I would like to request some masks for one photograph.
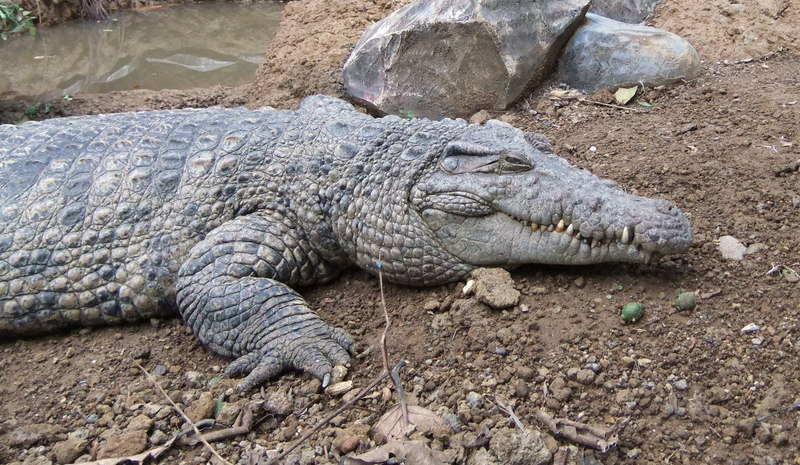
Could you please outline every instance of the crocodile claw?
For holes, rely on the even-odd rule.
[[[239,390],[244,391],[252,389],[286,371],[292,369],[308,372],[322,381],[323,388],[329,384],[333,366],[347,363],[354,352],[354,344],[352,338],[343,330],[331,327],[321,321],[312,328],[304,328],[299,332],[292,332],[265,342],[261,347],[238,358],[228,366],[225,373],[230,377],[246,375],[245,379],[237,385]]]

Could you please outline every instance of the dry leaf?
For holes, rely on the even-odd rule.
[[[620,88],[615,92],[614,97],[615,101],[620,105],[624,105],[628,103],[635,95],[638,89],[638,86],[627,88]]]
[[[343,458],[342,465],[375,465],[382,464],[393,458],[397,461],[402,463],[418,465],[443,465],[450,462],[445,453],[439,451],[435,451],[429,448],[421,441],[393,441],[362,454],[356,456]]]
[[[403,424],[402,411],[399,405],[395,405],[388,410],[376,424],[373,429],[374,432],[382,435],[390,440],[403,438],[407,431],[403,430]],[[444,420],[433,412],[420,406],[412,405],[408,407],[409,422],[419,431],[423,434],[431,432],[440,427],[445,425]]]

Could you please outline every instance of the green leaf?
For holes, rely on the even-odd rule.
[[[616,102],[620,105],[624,105],[628,103],[635,95],[638,89],[638,86],[627,88],[620,88],[615,92],[614,97]]]
[[[643,107],[650,107],[654,106],[650,103],[645,101],[638,100],[640,101],[637,101],[638,104]]]
[[[224,406],[224,402],[219,398],[214,399],[214,410],[213,417],[216,418],[218,417]]]

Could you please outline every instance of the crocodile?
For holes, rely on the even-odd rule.
[[[480,266],[512,267],[532,263],[575,265],[608,262],[644,263],[663,255],[681,253],[691,246],[692,232],[685,215],[669,201],[629,195],[611,181],[600,179],[556,156],[546,138],[494,120],[479,126],[452,118],[439,121],[363,115],[343,99],[311,95],[296,110],[217,108],[153,111],[74,117],[0,127],[0,339],[13,339],[84,326],[109,325],[178,313],[202,343],[214,352],[234,359],[225,372],[232,377],[245,377],[238,387],[247,390],[289,369],[309,372],[327,384],[333,366],[348,362],[354,343],[345,331],[324,322],[295,290],[333,279],[343,268],[354,265],[394,283],[418,286],[458,281]]]

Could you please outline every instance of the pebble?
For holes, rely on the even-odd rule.
[[[161,445],[165,443],[169,440],[169,436],[165,433],[159,429],[157,429],[150,435],[149,442],[154,445]]]
[[[529,381],[534,377],[536,373],[532,368],[525,366],[520,366],[516,368],[516,372],[517,376],[518,376],[524,380]]]
[[[472,409],[478,409],[482,407],[483,401],[483,396],[477,392],[471,391],[466,395],[466,402],[468,406]]]
[[[583,369],[577,372],[576,379],[577,381],[583,384],[589,384],[593,382],[596,376],[595,372],[589,369]]]
[[[718,248],[723,258],[728,260],[739,261],[743,260],[746,248],[739,240],[732,236],[726,235],[719,238],[718,243]]]
[[[530,392],[527,383],[521,380],[518,380],[513,383],[514,396],[520,398],[527,398]]]
[[[746,334],[752,333],[756,332],[760,330],[760,326],[754,323],[751,323],[741,329],[741,333]]]
[[[200,373],[196,371],[188,371],[185,375],[186,381],[189,386],[194,388],[198,388],[203,386],[205,382],[205,377]]]
[[[164,364],[160,364],[155,366],[153,370],[153,374],[156,376],[162,376],[167,373],[167,368]]]
[[[78,437],[70,435],[66,440],[59,443],[53,447],[53,452],[57,463],[62,464],[73,463],[85,450],[89,444],[88,440]]]
[[[132,350],[131,355],[132,359],[146,359],[150,357],[151,353],[151,349],[148,347],[137,347]]]
[[[200,397],[189,405],[185,412],[186,414],[192,422],[197,422],[203,419],[212,418],[215,408],[215,401],[209,392],[203,392]]]
[[[459,433],[464,430],[464,425],[456,414],[451,412],[449,412],[445,414],[444,413],[443,417],[445,424],[455,433]]]
[[[688,387],[688,382],[684,379],[679,379],[673,383],[673,386],[680,391],[684,391],[689,388]]]

